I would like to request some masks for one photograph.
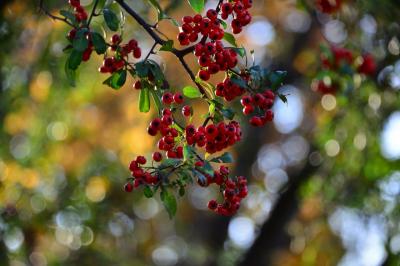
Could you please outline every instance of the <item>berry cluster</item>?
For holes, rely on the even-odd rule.
[[[221,71],[225,71],[232,68],[236,66],[238,62],[237,58],[237,54],[235,50],[229,48],[225,49],[221,41],[217,41],[215,42],[209,42],[204,44],[204,45],[200,43],[195,46],[195,54],[198,58],[198,62],[201,68],[198,74],[201,79],[205,81],[209,79],[211,74],[215,74]]]
[[[74,8],[75,14],[74,14],[77,21],[77,22],[81,22],[86,20],[88,19],[88,15],[87,13],[81,5],[80,2],[80,0],[70,0],[68,1],[70,5],[70,6]]]
[[[138,43],[135,39],[131,39],[127,44],[121,44],[122,40],[121,36],[118,34],[114,34],[111,38],[111,50],[116,52],[115,56],[108,57],[104,58],[103,63],[99,70],[102,73],[113,73],[121,69],[125,66],[128,59],[129,54],[132,54],[133,57],[137,59],[141,57],[141,49],[138,45]]]
[[[162,112],[161,117],[157,117],[152,120],[149,125],[147,129],[148,134],[152,136],[156,136],[159,132],[162,136],[159,140],[157,144],[158,149],[165,152],[167,158],[172,158],[179,159],[183,158],[183,147],[179,143],[183,137],[182,133],[177,130],[175,126],[173,116],[172,109],[165,108]],[[163,95],[161,100],[164,105],[181,104],[183,103],[184,99],[181,93],[178,92],[174,94],[166,91]],[[191,108],[188,106],[184,106],[182,109],[182,114],[185,116],[191,116]],[[153,155],[153,159],[156,161],[161,161],[162,157],[160,152],[155,152]],[[137,81],[134,86],[136,89],[140,89],[141,85],[140,81]]]
[[[221,20],[227,20],[231,15],[233,19],[231,23],[232,30],[235,35],[241,32],[243,27],[249,24],[252,18],[248,10],[248,9],[252,7],[252,0],[235,0],[233,1],[228,1],[222,2],[220,6],[216,9],[211,9],[207,10],[205,18],[199,14],[192,16],[184,16],[182,19],[182,23],[181,32],[179,33],[177,38],[181,45],[185,46],[195,42],[199,39],[199,34],[201,34],[204,41],[209,38],[213,41],[221,40],[224,36],[224,31],[221,27],[221,23],[218,17],[220,14]]]
[[[220,191],[223,193],[224,202],[219,204],[215,199],[208,201],[208,209],[212,210],[221,215],[227,216],[235,214],[239,208],[241,203],[242,199],[246,197],[248,193],[247,184],[246,178],[242,176],[238,176],[237,178],[233,179],[229,177],[229,170],[226,166],[221,166],[219,171],[215,171],[213,177],[207,175],[207,186],[214,183],[220,186]]]
[[[143,184],[152,185],[153,185],[157,184],[160,180],[159,176],[155,173],[152,174],[151,172],[147,171],[144,167],[147,161],[145,157],[143,156],[137,156],[137,158],[130,163],[129,168],[131,172],[132,176],[133,184],[129,182],[125,184],[124,189],[127,192],[131,192],[133,189],[138,187]],[[153,160],[156,161],[154,158],[154,154],[153,156]]]
[[[204,39],[208,37],[212,40],[221,40],[224,35],[224,30],[220,27],[220,23],[217,19],[218,14],[215,10],[211,9],[207,11],[207,17],[202,17],[199,13],[192,17],[190,16],[186,16],[182,18],[183,25],[182,23],[181,31],[178,35],[178,39],[181,45],[188,45],[197,41],[200,33]]]
[[[220,97],[222,97],[227,101],[231,101],[238,97],[242,95],[246,92],[244,88],[232,82],[231,78],[227,77],[226,77],[223,82],[221,82],[217,84],[215,94]]]
[[[340,0],[316,0],[316,3],[317,7],[321,12],[329,14],[335,13],[340,10],[342,3],[342,1]]]
[[[241,140],[242,132],[239,123],[235,121],[231,121],[227,124],[221,122],[217,124],[210,124],[206,126],[201,126],[196,129],[193,125],[189,125],[185,128],[186,138],[188,145],[193,145],[195,144],[199,147],[205,147],[206,152],[211,154],[216,152],[221,151]]]
[[[323,70],[329,70],[334,71],[342,75],[352,75],[356,73],[362,74],[368,76],[373,76],[376,71],[376,64],[375,60],[371,54],[357,55],[355,56],[352,51],[345,48],[337,47],[332,46],[326,51],[321,54],[321,64]],[[313,82],[313,89],[323,94],[332,94],[336,92],[339,88],[339,83],[335,78],[331,77],[328,79],[323,79]]]
[[[251,22],[252,17],[248,11],[248,9],[252,7],[252,0],[236,0],[232,3],[228,1],[222,4],[221,7],[221,18],[225,20],[231,15],[233,18],[231,25],[234,34],[237,34],[241,32],[243,27],[247,25]]]
[[[243,107],[243,115],[249,115],[255,112],[262,115],[256,115],[250,118],[250,124],[257,127],[265,125],[267,122],[271,122],[274,118],[274,114],[271,109],[274,103],[275,98],[275,94],[270,90],[266,90],[262,93],[257,93],[251,97],[247,95],[241,98],[241,103]]]

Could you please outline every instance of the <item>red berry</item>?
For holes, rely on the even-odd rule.
[[[187,117],[191,115],[191,107],[187,105],[183,106],[182,110],[182,114]]]
[[[180,104],[182,104],[184,100],[184,99],[181,93],[178,92],[174,94],[173,99],[175,102],[175,103]]]
[[[68,1],[71,6],[77,8],[75,7],[80,7],[80,1],[78,0],[70,0]]]
[[[134,87],[136,90],[140,90],[142,87],[141,81],[139,80],[134,83]]]
[[[251,118],[249,122],[250,122],[251,125],[258,127],[262,125],[263,123],[261,118],[257,116],[255,116]]]
[[[157,162],[160,162],[162,159],[162,154],[159,152],[154,152],[152,156],[153,160]]]
[[[162,102],[167,105],[171,104],[174,100],[172,93],[168,92],[167,92],[163,94],[162,98]]]
[[[137,156],[136,160],[138,164],[143,164],[141,165],[146,164],[146,158],[143,156]]]
[[[243,108],[243,113],[244,115],[248,115],[252,113],[254,111],[254,107],[252,105],[248,105]]]
[[[209,80],[210,76],[210,73],[206,70],[200,70],[198,74],[198,75],[200,78],[201,79],[205,81]]]
[[[141,57],[141,49],[139,47],[135,47],[137,48],[134,48],[133,53],[134,58],[138,58],[137,59]]]
[[[121,38],[119,34],[114,34],[111,39],[111,42],[114,44],[118,44],[121,40]]]
[[[218,203],[214,200],[210,200],[208,203],[208,207],[210,210],[214,210],[218,207]]]
[[[133,190],[133,185],[130,183],[126,183],[124,187],[125,192],[132,192]]]

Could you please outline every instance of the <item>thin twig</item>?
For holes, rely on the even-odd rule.
[[[154,54],[154,49],[157,45],[159,43],[155,42],[154,43],[149,52],[146,56],[144,60],[144,61],[148,61],[146,60],[151,56],[149,55]]]
[[[52,14],[48,10],[44,8],[43,2],[45,1],[41,0],[40,0],[39,5],[39,10],[43,12],[46,15],[54,20],[62,21],[63,22],[71,26],[72,27],[76,27],[71,23],[65,18],[59,17]]]
[[[94,4],[93,8],[88,21],[87,25],[90,25],[92,19],[95,13],[95,11],[99,2],[99,0],[96,0]]]

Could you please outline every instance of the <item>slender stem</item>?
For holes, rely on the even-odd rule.
[[[71,26],[72,27],[76,27],[71,23],[65,18],[59,17],[54,15],[50,12],[44,8],[43,4],[43,0],[40,0],[39,5],[39,10],[43,12],[46,15],[54,20],[62,21],[63,22]]]
[[[95,0],[95,2],[91,13],[88,21],[87,25],[90,25],[92,19],[95,13],[95,11],[99,2],[99,0]]]
[[[183,57],[178,56],[178,58],[182,65],[185,69],[186,71],[189,75],[191,79],[196,85],[202,94],[208,98],[208,97],[207,93],[206,93],[204,88],[197,82],[194,74],[187,64]]]
[[[154,54],[154,49],[157,45],[159,43],[155,42],[154,43],[149,52],[146,56],[144,60],[145,61],[149,58],[151,54]]]

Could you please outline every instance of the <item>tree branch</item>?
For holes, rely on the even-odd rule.
[[[142,26],[145,31],[152,37],[156,44],[163,45],[167,42],[163,39],[156,33],[154,31],[151,25],[146,22],[141,16],[122,0],[116,0],[117,3],[130,15],[136,20],[138,24]],[[191,46],[184,49],[180,50],[173,48],[171,51],[179,60],[186,71],[189,75],[191,79],[196,85],[204,96],[208,98],[208,96],[204,88],[197,82],[194,74],[184,59],[186,55],[194,51],[194,45]],[[205,42],[206,39],[202,38],[201,42]]]

